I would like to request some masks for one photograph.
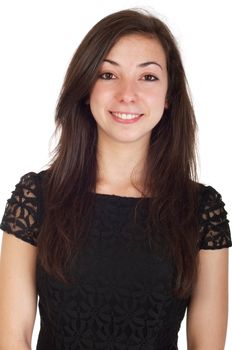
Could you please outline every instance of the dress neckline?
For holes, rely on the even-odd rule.
[[[149,197],[141,197],[143,196],[138,197],[126,196],[112,194],[108,194],[95,192],[90,192],[97,198],[102,199],[106,199],[118,201],[129,201],[134,202],[144,199],[142,200],[146,199],[145,200],[149,199]]]

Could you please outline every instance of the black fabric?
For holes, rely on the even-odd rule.
[[[37,350],[80,350],[88,349],[101,350],[135,350],[139,349],[148,350],[172,350],[177,349],[178,332],[190,299],[176,299],[171,292],[174,269],[170,260],[160,255],[151,253],[144,231],[146,216],[147,198],[143,203],[140,210],[139,222],[135,225],[133,221],[134,209],[140,198],[124,197],[102,194],[92,194],[96,204],[94,215],[87,241],[80,255],[76,260],[73,271],[74,283],[68,287],[49,276],[38,263],[37,268],[37,284],[41,325],[37,346]],[[43,219],[43,208],[41,186],[44,171],[37,174],[32,172],[22,176],[7,204],[0,228],[31,244],[36,246],[40,226]],[[199,249],[219,249],[231,246],[231,236],[226,211],[221,196],[213,187],[202,185],[202,192],[199,210],[200,214]]]

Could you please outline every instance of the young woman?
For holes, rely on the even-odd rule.
[[[193,109],[187,90],[187,84],[181,58],[174,38],[165,24],[154,16],[139,10],[124,10],[105,17],[92,28],[78,48],[68,68],[57,106],[55,119],[61,135],[53,157],[47,169],[38,173],[30,172],[22,176],[6,206],[1,226],[3,235],[0,270],[0,350],[30,350],[38,296],[41,325],[37,346],[38,350],[118,349],[123,350],[147,349],[166,350],[177,349],[178,331],[187,309],[187,341],[189,350],[216,350],[224,348],[226,335],[228,306],[228,249],[231,245],[231,235],[221,195],[213,187],[199,183],[197,179],[195,153],[195,136],[197,126]]]

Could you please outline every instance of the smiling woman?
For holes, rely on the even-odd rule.
[[[100,21],[90,30],[77,49],[68,68],[58,101],[55,118],[57,129],[61,131],[60,139],[48,168],[38,173],[30,172],[22,176],[6,206],[1,226],[4,231],[0,267],[0,350],[30,349],[38,295],[41,326],[36,350],[117,350],[151,349],[162,350],[178,349],[178,332],[186,310],[188,350],[202,349],[207,350],[223,349],[226,335],[228,299],[228,249],[232,244],[225,205],[219,192],[211,186],[198,183],[196,169],[196,147],[195,140],[197,124],[187,88],[187,83],[179,51],[174,37],[163,22],[145,11],[129,9],[111,14]]]
[[[166,97],[168,81],[165,53],[160,43],[149,35],[130,34],[120,38],[110,51],[104,60],[100,68],[99,76],[91,92],[90,99],[90,108],[93,116],[97,124],[98,132],[99,152],[102,153],[101,147],[104,147],[104,136],[111,145],[111,147],[117,148],[117,141],[120,148],[124,143],[124,152],[129,148],[131,152],[136,151],[133,156],[135,160],[141,158],[148,149],[152,130],[159,122],[167,105]],[[156,61],[160,62],[159,64],[151,62]],[[129,124],[131,127],[122,127]],[[139,154],[138,149],[143,154]]]

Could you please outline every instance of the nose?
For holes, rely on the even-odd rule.
[[[128,103],[136,101],[137,95],[135,84],[134,82],[130,81],[126,80],[128,81],[122,81],[118,86],[117,92],[116,93],[116,97],[119,102],[123,102]]]

